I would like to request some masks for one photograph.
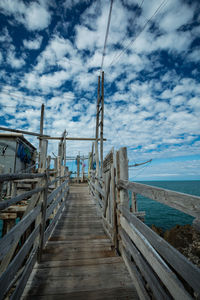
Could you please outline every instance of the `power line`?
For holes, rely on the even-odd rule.
[[[110,3],[110,9],[108,19],[107,25],[105,38],[103,52],[102,57],[101,68],[101,72],[103,68],[104,59],[106,52],[107,39],[108,39],[109,30],[111,18],[112,8],[113,4],[113,0],[111,0]]]
[[[42,101],[38,101],[34,99],[28,99],[31,97],[38,97],[36,96],[26,96],[17,94],[13,92],[11,92],[7,89],[7,92],[3,90],[6,90],[5,87],[4,89],[0,91],[0,94],[10,95],[12,97],[18,97],[18,100],[20,96],[21,97],[25,99],[27,101],[36,102],[41,104],[43,103]]]
[[[152,15],[143,26],[136,36],[132,39],[129,43],[117,56],[117,57],[112,60],[108,67],[111,67],[115,61],[118,61],[122,54],[123,55],[126,51],[137,39],[142,33],[145,29],[147,26],[156,15],[162,7],[166,4],[168,0],[163,0],[162,2]]]
[[[139,6],[137,6],[135,13],[135,15],[133,19],[132,17],[131,23],[132,27],[134,24],[137,16],[138,10],[139,12],[139,8],[140,10],[144,2],[144,0],[142,0]],[[125,34],[124,38],[123,38],[121,43],[119,43],[119,45],[122,49],[123,48],[126,37],[126,36]],[[112,61],[116,59],[115,58],[119,55],[117,54],[115,54],[115,55],[112,60]],[[114,45],[112,48],[113,51],[114,47]]]

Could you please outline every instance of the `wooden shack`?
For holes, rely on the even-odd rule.
[[[0,157],[1,173],[12,173],[23,172],[32,165],[35,164],[36,156],[36,148],[25,138],[24,137],[22,133],[6,133],[2,132],[4,133],[0,133]]]

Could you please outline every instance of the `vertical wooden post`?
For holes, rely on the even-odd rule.
[[[43,135],[44,119],[44,104],[42,104],[41,109],[40,125],[40,135]],[[39,168],[41,168],[40,164],[41,160],[41,159],[40,155],[41,157],[42,147],[42,141],[43,141],[40,137],[39,142]]]
[[[99,115],[100,111],[99,113],[100,103],[100,76],[98,76],[98,84],[97,99],[97,104],[96,119],[96,140],[98,140],[99,134],[98,136],[99,130]]]
[[[83,155],[82,164],[82,175],[81,182],[84,182],[84,172],[85,168],[84,161],[84,157]]]
[[[38,257],[38,261],[40,261],[42,252],[43,240],[44,231],[43,233],[44,226],[43,223],[44,214],[46,217],[46,208],[47,196],[48,188],[49,174],[46,168],[50,168],[47,164],[47,153],[48,141],[46,140],[41,140],[40,149],[39,165],[39,169],[38,172],[41,173],[47,172],[45,178],[40,183],[39,181],[39,186],[44,186],[44,190],[40,193],[39,204],[43,205],[41,206],[41,212],[36,219],[35,223],[35,227],[37,227],[39,223],[40,225],[40,233],[39,237],[35,240],[34,245],[34,247],[38,247],[39,248]]]
[[[120,147],[119,154],[119,179],[126,180],[128,180],[128,163],[127,152],[127,148],[125,147],[121,148]],[[128,190],[120,190],[120,204],[124,206],[128,209],[129,209],[129,199]]]
[[[66,131],[65,129],[64,134],[63,149],[64,154],[63,152],[64,158],[64,166],[65,170],[64,168],[64,174],[66,174]]]
[[[60,177],[61,177],[61,158],[59,155],[57,158],[57,176]],[[58,180],[58,185],[61,185],[61,179]]]
[[[104,112],[104,71],[102,72],[101,89],[101,125],[100,129],[101,127],[100,136],[100,151],[101,167],[101,177],[103,173],[103,128]]]
[[[55,173],[54,174],[54,179],[56,179],[57,175],[58,177],[57,172],[57,158],[58,157],[54,158],[54,169]],[[55,187],[56,188],[58,184],[57,185],[57,180],[54,185]]]
[[[136,211],[137,213],[137,204],[136,200],[137,194],[133,192],[132,191],[131,198],[131,202],[130,211],[135,213]]]
[[[46,214],[47,204],[48,190],[49,174],[49,170],[50,164],[48,164],[45,173],[46,173],[45,180],[45,188],[43,192],[42,206],[41,211],[42,212],[41,221],[40,239],[39,244],[38,260],[40,263],[42,255],[42,251],[44,247],[44,236],[46,225]],[[49,158],[48,163],[50,163],[50,159]]]
[[[40,154],[39,159],[39,169],[41,170],[45,170],[46,168],[46,160],[47,152],[48,144],[48,140],[42,139],[41,142]]]
[[[1,193],[2,195],[3,187],[3,183],[4,182],[0,183],[0,201],[2,201],[3,200],[1,196],[2,196]],[[0,165],[0,174],[3,174],[4,170],[4,166],[2,165]]]
[[[77,183],[79,183],[80,171],[80,157],[81,156],[77,155]]]
[[[99,176],[99,159],[98,146],[98,142],[96,139],[95,144],[95,154],[96,168],[96,174],[98,178]]]
[[[128,164],[127,153],[127,149],[126,147],[122,147],[116,154],[116,182],[121,179],[126,180],[128,180]],[[129,200],[128,191],[126,190],[119,190],[117,187],[116,191],[117,193],[117,197],[116,210],[118,205],[122,205],[126,207],[128,210],[129,206]],[[119,232],[118,228],[120,227],[120,213],[117,214],[115,211],[116,232],[115,241],[115,247],[119,252],[121,248],[121,242],[119,238],[118,232]]]

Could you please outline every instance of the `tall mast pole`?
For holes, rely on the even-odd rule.
[[[101,88],[101,119],[100,136],[100,151],[101,167],[101,177],[103,174],[103,128],[104,112],[104,71],[102,71]]]

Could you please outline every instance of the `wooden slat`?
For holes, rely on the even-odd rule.
[[[49,205],[53,199],[61,190],[61,189],[65,188],[65,186],[68,181],[67,179],[66,181],[65,181],[56,189],[48,196],[47,205]]]
[[[107,177],[106,186],[106,194],[104,208],[104,217],[106,217],[106,213],[108,205],[108,200],[110,192],[110,187],[111,175],[111,171],[109,171],[109,173]]]
[[[135,265],[130,261],[126,252],[125,249],[122,249],[122,256],[129,272],[132,278],[138,294],[140,299],[141,300],[149,300],[151,299],[147,292],[146,288],[145,290],[145,285],[144,281],[142,277],[138,271]]]
[[[118,184],[120,188],[131,190],[135,192],[151,199],[159,202],[176,209],[181,211],[194,217],[199,217],[200,215],[200,197],[173,191],[147,185],[128,181],[123,180],[119,180]]]
[[[161,257],[155,250],[151,245],[147,239],[131,224],[128,223],[126,219],[122,216],[120,216],[120,223],[122,227],[143,255],[164,284],[175,299],[192,299],[191,297],[185,289],[181,282],[178,279],[173,271],[169,268]]]
[[[10,300],[18,300],[20,299],[25,287],[31,272],[33,268],[37,258],[37,253],[36,249],[33,249],[29,258],[25,266],[24,271],[18,284],[14,292],[10,298]]]
[[[152,230],[146,225],[142,222],[125,208],[120,206],[121,213],[127,218],[127,220],[131,223],[137,228],[144,237],[148,239],[151,244],[158,252],[180,275],[200,296],[200,284],[199,286],[200,278],[200,269],[193,264],[184,256],[172,246],[159,236]]]
[[[105,194],[103,190],[98,186],[96,185],[91,181],[90,182],[91,186],[92,185],[95,190],[97,190],[105,199]]]
[[[17,224],[0,240],[0,259],[2,259],[7,252],[8,252],[10,248],[20,237],[35,219],[38,215],[39,214],[41,209],[41,205],[39,205],[34,209],[27,215]]]
[[[11,281],[14,277],[24,260],[35,240],[35,239],[39,233],[39,226],[37,226],[28,238],[25,243],[12,261],[6,270],[2,275],[0,278],[0,299],[3,299],[4,295],[7,291],[7,287],[8,288]]]
[[[35,194],[40,192],[45,189],[43,188],[45,187],[38,187],[40,188],[36,188],[30,191],[24,193],[12,198],[9,200],[7,200],[0,202],[0,210],[3,209],[1,210],[5,209],[10,206],[25,199],[30,197]]]
[[[139,266],[140,271],[147,282],[153,293],[154,296],[156,300],[165,299],[167,300],[172,299],[166,292],[163,288],[155,274],[141,254],[134,245],[126,233],[123,229],[120,229],[120,236],[122,237],[122,241],[125,248],[132,256],[137,266],[138,268]]]
[[[49,206],[46,212],[46,220],[49,218],[53,211],[58,205],[62,199],[63,195],[64,197],[65,192],[62,193],[62,194],[58,196],[56,200]]]
[[[53,230],[55,225],[61,214],[65,204],[65,202],[63,202],[57,212],[54,218],[50,224],[47,228],[44,235],[44,244],[46,243],[49,237]]]

